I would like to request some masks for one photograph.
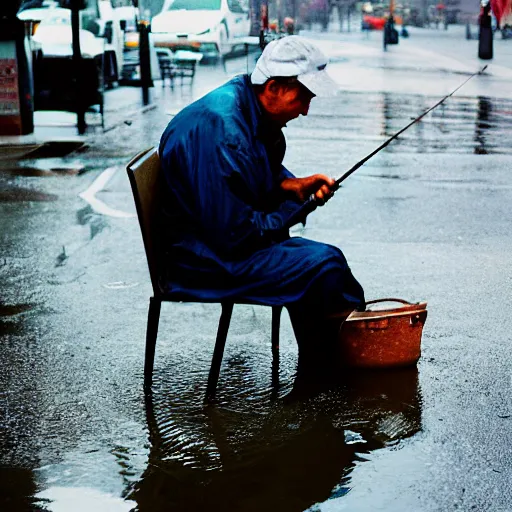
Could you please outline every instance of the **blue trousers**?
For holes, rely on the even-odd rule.
[[[364,310],[365,300],[364,291],[361,285],[354,277],[350,269],[347,267],[328,271],[314,282],[301,300],[288,304],[287,307],[299,348],[299,366],[310,364],[317,365],[324,361],[328,361],[337,340],[338,332],[344,317],[330,318],[333,313],[345,312],[346,316],[355,309]]]

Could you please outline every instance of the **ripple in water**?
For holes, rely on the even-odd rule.
[[[395,444],[421,431],[421,400],[416,367],[394,371],[337,375],[309,383],[297,381],[294,373],[296,357],[293,348],[284,348],[281,358],[279,387],[272,386],[269,346],[254,346],[245,350],[233,344],[223,364],[216,403],[205,406],[203,399],[211,354],[194,352],[195,370],[185,356],[157,372],[153,393],[147,397],[147,411],[151,448],[147,469],[128,497],[138,503],[138,510],[263,510],[272,507],[280,511],[303,510],[317,503],[348,492],[351,468],[363,453]],[[347,431],[355,434],[347,441]]]

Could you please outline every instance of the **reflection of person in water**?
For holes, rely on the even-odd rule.
[[[375,450],[412,436],[421,430],[421,407],[417,369],[413,367],[399,370],[349,373],[328,392],[306,398],[297,396],[291,401],[274,403],[267,414],[256,414],[212,407],[183,413],[158,403],[148,396],[147,415],[152,447],[146,471],[128,497],[136,501],[140,512],[212,510],[229,510],[258,511],[272,509],[282,512],[304,510],[333,496],[341,496],[348,491],[349,475],[358,454]],[[206,429],[194,439],[193,430]]]

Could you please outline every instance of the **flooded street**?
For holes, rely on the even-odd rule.
[[[152,290],[125,164],[137,153],[156,144],[169,119],[187,103],[253,64],[254,55],[228,60],[224,68],[201,66],[192,86],[178,84],[173,91],[157,82],[151,96],[156,107],[105,132],[91,134],[85,146],[63,155],[0,161],[0,462],[0,512],[47,511],[155,512],[172,511],[450,512],[454,511],[503,512],[512,511],[512,395],[511,390],[512,220],[512,68],[499,61],[396,140],[348,179],[330,202],[310,215],[303,236],[340,246],[370,299],[388,296],[429,303],[420,361],[416,367],[383,371],[349,371],[300,386],[296,381],[297,347],[287,313],[283,315],[278,382],[272,375],[271,308],[238,305],[234,308],[215,403],[203,403],[220,312],[218,304],[163,303],[160,321],[152,393],[143,391],[144,350],[148,305]],[[482,67],[476,56],[475,42],[442,33],[446,46],[460,45],[460,52],[442,53],[442,44],[412,35],[383,55],[380,34],[320,34],[319,39],[333,59],[332,72],[343,88],[340,96],[313,101],[309,115],[291,122],[285,130],[288,148],[284,164],[299,177],[318,171],[337,177]],[[496,55],[510,51],[512,41],[496,41]]]

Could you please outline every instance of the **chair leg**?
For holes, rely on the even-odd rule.
[[[155,351],[159,322],[161,306],[161,300],[151,296],[149,307],[147,328],[146,337],[145,362],[144,369],[144,387],[150,387],[152,383]]]
[[[208,379],[206,395],[206,401],[209,401],[214,398],[216,391],[223,355],[234,304],[231,302],[222,303],[222,311],[219,323],[213,357]]]
[[[283,306],[272,306],[272,321],[271,334],[272,356],[272,383],[274,387],[278,386],[279,382],[279,348],[280,326],[280,322]]]
[[[277,356],[278,358],[279,352],[280,323],[282,308],[284,307],[280,306],[272,306],[272,329],[271,336],[272,352],[273,356]]]

